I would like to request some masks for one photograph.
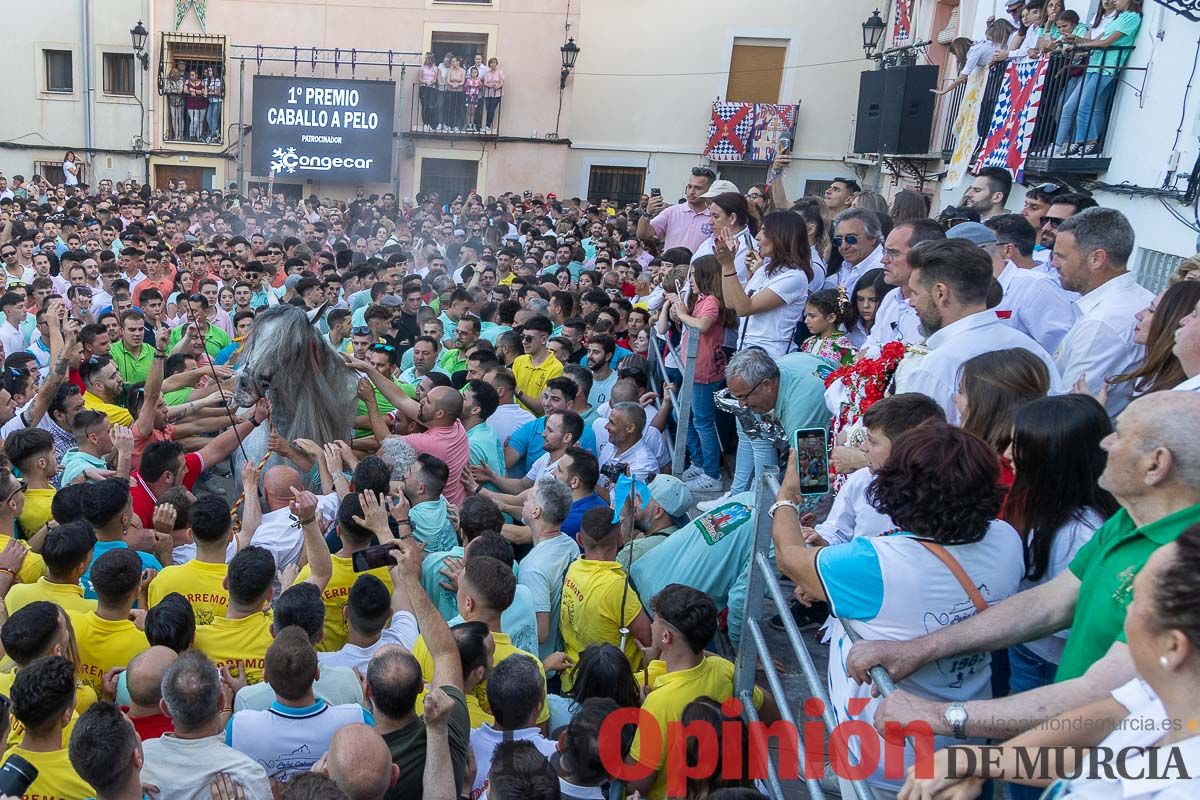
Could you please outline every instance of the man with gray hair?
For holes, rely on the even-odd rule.
[[[1097,207],[1084,210],[1064,221],[1058,229],[1054,245],[1053,266],[1059,272],[1063,289],[1084,295],[1075,304],[1075,322],[1055,353],[1055,359],[1064,382],[1099,397],[1109,377],[1128,372],[1140,362],[1145,349],[1132,341],[1136,315],[1151,304],[1154,294],[1138,284],[1135,275],[1126,268],[1134,246],[1134,231],[1127,218],[1117,210]],[[1107,386],[1106,410],[1113,418],[1130,403],[1133,381]]]
[[[1116,431],[1101,442],[1108,459],[1098,484],[1115,497],[1122,507],[1091,538],[1057,577],[1011,596],[972,617],[911,641],[865,641],[855,644],[847,659],[847,672],[858,681],[866,681],[868,668],[881,663],[897,682],[933,660],[948,666],[956,654],[1001,650],[1070,628],[1054,684],[1002,698],[951,704],[925,700],[900,690],[882,701],[873,720],[880,731],[887,722],[929,721],[934,734],[1005,739],[1073,708],[1106,699],[1112,691],[1137,677],[1122,631],[1134,578],[1155,550],[1170,543],[1200,521],[1200,442],[1194,434],[1200,427],[1200,396],[1192,392],[1151,393],[1133,401],[1117,420]]]
[[[834,278],[837,286],[844,287],[847,293],[852,293],[857,282],[870,269],[882,267],[883,247],[882,229],[879,218],[874,212],[867,209],[849,208],[838,215],[834,221],[834,235],[831,242],[845,260]]]
[[[161,709],[173,721],[174,733],[143,742],[144,762],[141,781],[157,786],[163,797],[181,800],[210,800],[210,782],[219,773],[223,773],[240,786],[248,800],[272,800],[272,791],[264,768],[250,757],[233,749],[225,743],[221,712],[232,705],[232,696],[226,696],[218,669],[202,652],[189,650],[179,655],[163,675]]]
[[[825,387],[823,375],[828,372],[828,362],[814,355],[798,351],[776,359],[757,347],[736,352],[726,367],[726,381],[729,393],[742,408],[780,424],[789,440],[799,428],[828,427],[831,417],[825,402]],[[754,455],[754,470],[743,482],[732,485],[729,492],[716,499],[696,504],[701,511],[709,511],[726,502],[734,495],[748,490],[754,485],[753,479],[766,466],[779,466],[774,442],[759,439],[743,442],[741,446],[752,446]]]
[[[599,459],[601,472],[601,484],[608,486],[614,483],[611,473],[615,470],[623,474],[627,465],[631,475],[639,481],[648,482],[659,470],[658,460],[642,440],[646,421],[646,412],[638,402],[619,402],[612,407],[605,427],[609,440],[601,450]]]
[[[552,653],[562,649],[559,620],[564,577],[570,565],[579,555],[579,548],[575,540],[561,530],[562,523],[568,517],[573,500],[570,488],[563,482],[554,478],[541,478],[526,495],[523,510],[523,518],[531,533],[534,546],[519,564],[518,585],[527,586],[532,595],[538,630],[539,658],[544,659]]]

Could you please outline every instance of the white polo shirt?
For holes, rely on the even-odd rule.
[[[1066,385],[1072,386],[1081,374],[1086,374],[1087,383],[1092,393],[1097,395],[1106,379],[1130,370],[1138,364],[1144,355],[1144,347],[1132,341],[1136,314],[1150,305],[1154,294],[1138,284],[1133,273],[1125,272],[1084,295],[1074,303],[1075,322],[1055,352],[1055,361]],[[1130,403],[1132,391],[1132,382],[1110,385],[1105,406],[1110,417],[1115,417]]]
[[[1005,268],[997,279],[1003,290],[1003,297],[999,305],[993,310],[1010,325],[1036,341],[1049,353],[1053,353],[1074,322],[1074,313],[1071,301],[1055,280],[1042,273],[1022,269],[1009,260]]]
[[[836,496],[826,519],[813,527],[829,545],[843,544],[857,537],[877,535],[898,528],[891,518],[875,510],[867,500],[866,492],[875,477],[868,468],[863,467],[850,474]]]
[[[600,453],[599,463],[602,468],[607,464],[612,463],[628,464],[634,477],[638,480],[644,482],[648,480],[650,476],[658,473],[659,465],[657,457],[645,446],[644,439],[639,439],[636,443],[624,452],[618,453],[615,445],[610,442],[604,445]],[[606,478],[602,476],[600,481],[607,486],[608,482]]]
[[[930,352],[915,361],[910,368],[898,369],[896,378],[896,392],[920,392],[935,400],[946,411],[947,421],[956,425],[962,421],[953,398],[958,388],[959,374],[963,364],[974,356],[984,353],[1013,348],[1025,349],[1036,355],[1045,363],[1050,374],[1050,395],[1063,394],[1059,372],[1049,354],[1032,339],[1004,322],[990,309],[967,316],[941,329],[927,338],[926,345]]]
[[[397,611],[392,616],[390,624],[384,628],[378,640],[374,643],[365,647],[348,643],[339,650],[331,652],[318,652],[318,663],[322,669],[335,666],[358,669],[364,674],[373,655],[381,648],[390,644],[399,644],[411,653],[419,634],[416,619],[409,611]]]
[[[506,446],[513,433],[519,428],[535,419],[532,413],[515,403],[511,403],[498,406],[495,412],[486,420],[486,424],[494,431],[502,447]]]
[[[281,570],[289,564],[298,562],[303,545],[303,533],[299,522],[291,513],[290,508],[286,507],[264,514],[251,539],[251,544],[262,547],[270,551],[275,560],[277,570]],[[340,503],[338,496],[335,492],[317,497],[317,515],[335,519]]]

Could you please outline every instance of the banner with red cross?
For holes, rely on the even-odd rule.
[[[706,146],[704,155],[712,161],[720,162],[741,161],[746,159],[754,128],[755,104],[715,101],[713,105]]]

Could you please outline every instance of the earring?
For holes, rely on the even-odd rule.
[[[1161,656],[1159,660],[1160,665],[1165,669],[1169,663],[1169,659],[1165,656]]]

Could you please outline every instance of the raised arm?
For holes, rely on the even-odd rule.
[[[164,378],[165,355],[161,346],[156,348],[144,387],[143,401],[137,419],[133,422],[137,432],[144,440],[152,435],[154,428],[154,419],[156,414],[158,403],[162,395],[162,389]],[[162,341],[166,330],[160,326],[156,333],[156,342]]]
[[[262,509],[258,491],[260,472],[256,464],[248,461],[243,464],[241,476],[243,497],[243,516],[237,536],[237,547],[239,551],[250,544],[254,534],[262,521]]]
[[[421,583],[421,567],[424,551],[420,543],[410,537],[397,543],[397,549],[391,554],[396,566],[391,567],[392,582],[402,582],[412,602],[414,615],[417,620],[418,628],[434,662],[432,687],[450,686],[463,691],[463,680],[460,656],[452,634],[444,618],[430,600]]]
[[[29,427],[36,427],[44,416],[60,384],[65,380],[69,366],[67,351],[69,344],[74,344],[74,332],[68,332],[65,339],[58,313],[61,306],[61,300],[51,300],[48,306],[46,316],[50,337],[50,356],[51,372],[38,390],[34,404],[26,420]]]
[[[317,497],[310,492],[298,490],[292,486],[293,499],[290,504],[292,514],[296,516],[302,527],[305,556],[310,569],[310,574],[306,581],[315,585],[323,591],[332,576],[332,558],[323,536],[320,521],[317,514]]]

